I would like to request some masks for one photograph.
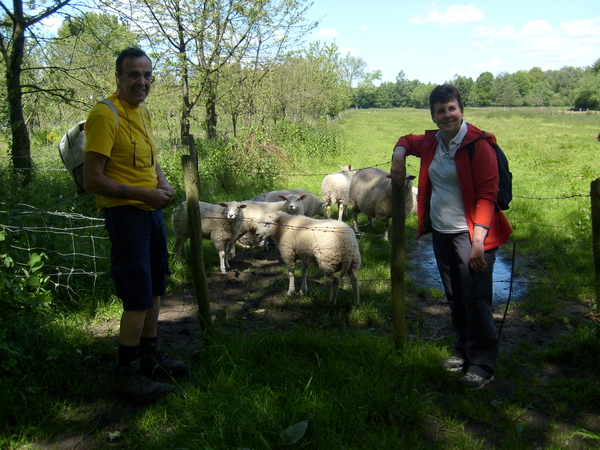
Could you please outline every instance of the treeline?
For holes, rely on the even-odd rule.
[[[586,68],[564,67],[558,70],[544,71],[537,66],[527,71],[522,70],[512,74],[502,73],[495,76],[490,72],[482,72],[476,80],[458,75],[446,82],[456,85],[461,92],[465,106],[478,107],[487,107],[491,106],[504,107],[528,106],[535,107],[560,107],[580,109],[600,109],[600,58],[595,63]],[[435,85],[422,83],[417,80],[407,80],[401,71],[394,82],[383,82],[378,87],[374,85],[372,76],[361,82],[354,90],[354,105],[360,108],[382,108],[405,107],[428,108],[428,96]]]
[[[27,178],[32,171],[31,145],[55,143],[69,125],[83,119],[95,103],[115,90],[114,60],[121,49],[136,44],[145,49],[153,60],[155,80],[147,103],[153,114],[159,138],[175,143],[193,135],[209,141],[236,138],[241,133],[267,133],[288,123],[312,127],[335,117],[348,108],[427,107],[429,94],[434,85],[407,79],[401,70],[394,82],[377,83],[381,78],[381,72],[368,73],[364,59],[340,54],[338,46],[315,42],[305,45],[303,40],[319,23],[306,21],[305,14],[310,5],[304,0],[223,0],[201,3],[192,8],[187,2],[162,2],[155,0],[119,0],[98,3],[94,11],[82,6],[67,13],[63,9],[68,2],[58,2],[44,11],[20,0],[15,0],[14,7],[0,31],[0,68],[5,80],[0,129],[6,138],[14,167]],[[545,71],[537,68],[512,74],[483,72],[476,80],[457,75],[451,82],[461,89],[466,106],[557,106],[569,108],[600,109],[600,59],[588,67]],[[39,23],[58,13],[63,19],[57,33],[51,35]]]

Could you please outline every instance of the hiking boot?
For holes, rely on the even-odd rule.
[[[470,390],[479,390],[486,386],[489,383],[495,379],[493,375],[488,378],[486,378],[471,372],[469,372],[463,377],[458,381],[465,387]]]
[[[163,376],[178,377],[187,374],[187,367],[182,361],[175,361],[167,357],[160,349],[160,338],[157,342],[145,347],[140,348],[140,363],[142,372],[148,376]]]
[[[464,367],[464,359],[454,356],[450,358],[443,361],[442,360],[442,364],[443,368],[452,373],[462,371]]]
[[[129,366],[121,367],[117,367],[114,372],[114,389],[116,394],[131,400],[139,402],[145,402],[153,400],[169,391],[170,387],[166,384],[155,382],[149,380],[141,374],[138,361],[132,361]]]

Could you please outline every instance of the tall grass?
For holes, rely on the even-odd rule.
[[[298,308],[308,319],[283,331],[260,329],[251,333],[227,320],[216,321],[216,331],[198,350],[199,361],[187,361],[193,369],[189,379],[179,385],[175,395],[143,408],[134,408],[120,418],[122,426],[99,433],[92,448],[157,449],[271,449],[287,447],[285,431],[298,424],[308,425],[292,447],[318,449],[466,449],[597,448],[600,430],[598,342],[595,325],[566,307],[594,303],[589,185],[600,173],[597,115],[575,115],[555,111],[467,109],[466,120],[496,135],[509,160],[514,177],[514,200],[506,213],[515,230],[518,272],[530,281],[527,298],[514,307],[534,325],[551,328],[559,323],[574,329],[545,348],[524,340],[511,353],[501,352],[496,386],[476,393],[461,391],[453,376],[440,369],[438,361],[449,354],[450,339],[431,340],[419,334],[425,315],[411,309],[417,295],[438,303],[441,293],[407,282],[407,311],[418,319],[408,323],[410,338],[402,352],[394,349],[390,326],[389,245],[381,240],[382,224],[368,225],[360,218],[365,235],[361,236],[361,307],[350,307],[350,292],[341,293],[339,308],[326,308],[327,292],[318,290],[306,299],[294,299],[281,308]],[[0,449],[40,448],[59,434],[83,436],[98,430],[120,404],[105,393],[109,388],[113,350],[109,339],[96,339],[84,331],[99,317],[118,315],[118,307],[108,289],[104,298],[81,299],[81,307],[56,304],[47,324],[48,340],[29,341],[40,382],[18,382],[16,371],[0,371]],[[268,189],[303,187],[318,195],[322,176],[350,163],[357,168],[377,166],[387,170],[396,140],[405,133],[420,133],[433,127],[428,110],[348,110],[337,124],[311,131],[282,124],[277,137],[248,136],[245,141],[201,149],[204,200],[215,201],[246,198]],[[32,188],[12,191],[8,174],[0,179],[7,194],[3,210],[10,211],[19,201],[93,214],[94,204],[88,199],[69,199],[69,179],[52,171],[39,173]],[[164,149],[160,162],[183,199],[179,154]],[[244,163],[232,155],[242,147],[252,155],[248,178],[240,170]],[[175,276],[181,282],[189,281],[187,268],[175,265]],[[205,243],[206,265],[217,264],[211,244]],[[407,245],[413,243],[415,218],[407,220]],[[409,171],[418,174],[418,159],[408,158]]]

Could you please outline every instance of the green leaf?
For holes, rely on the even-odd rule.
[[[42,268],[43,267],[43,263],[42,258],[43,258],[43,254],[41,254],[33,253],[30,258],[27,264],[31,268],[32,272],[34,272]]]
[[[307,429],[308,425],[308,421],[305,420],[289,427],[281,433],[281,438],[284,445],[291,445],[299,441],[304,435]]]

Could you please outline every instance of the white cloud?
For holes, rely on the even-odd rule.
[[[494,58],[486,62],[474,65],[474,68],[479,70],[483,72],[483,71],[487,71],[494,72],[502,69],[506,67],[506,63],[500,58]]]
[[[452,6],[444,11],[436,8],[428,12],[425,17],[417,16],[413,16],[408,20],[414,25],[437,24],[444,26],[458,26],[481,21],[485,14],[479,9],[470,4],[465,6],[457,5]]]
[[[561,24],[561,28],[565,33],[566,35],[576,37],[582,37],[589,36],[598,38],[600,35],[600,18],[592,20],[575,20],[569,23],[565,23]]]
[[[517,43],[512,51],[514,56],[539,61],[541,65],[548,67],[561,63],[566,65],[583,66],[590,64],[600,55],[600,17],[592,20],[578,20],[562,23],[559,27],[555,28],[543,20],[536,20],[525,24],[518,30],[509,25],[481,26],[476,27],[473,32],[474,42],[473,46],[477,48],[514,41]]]
[[[339,31],[337,29],[333,28],[322,28],[316,32],[316,37],[319,38],[327,39],[336,37],[340,35]]]

